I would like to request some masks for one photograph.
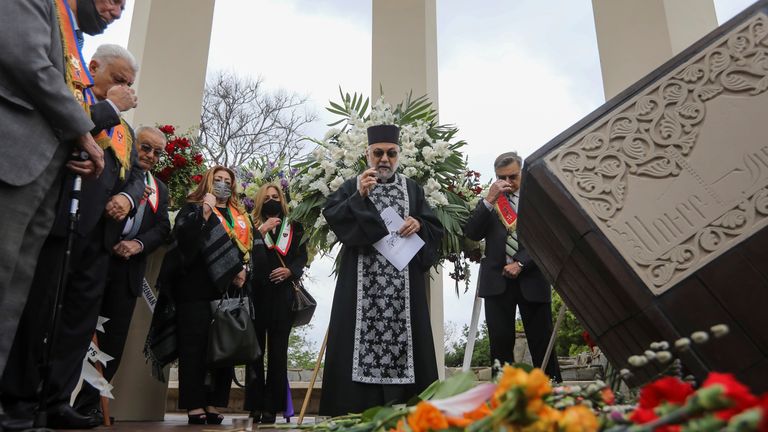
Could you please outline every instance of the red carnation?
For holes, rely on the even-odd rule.
[[[768,391],[762,397],[760,402],[760,406],[762,411],[762,419],[758,429],[761,432],[768,432]]]
[[[199,184],[202,180],[202,175],[194,175],[190,177],[195,184]]]
[[[711,372],[702,385],[702,388],[717,385],[721,385],[724,390],[723,397],[731,402],[731,407],[716,412],[716,416],[721,419],[726,421],[745,410],[758,405],[759,401],[744,384],[740,383],[732,374],[726,373]]]
[[[202,164],[204,160],[203,155],[200,153],[196,153],[192,158],[196,165],[202,165]]]
[[[174,171],[173,167],[168,166],[168,167],[163,168],[157,175],[162,181],[167,183],[169,180],[171,176]]]
[[[694,392],[692,385],[673,377],[664,377],[643,387],[640,392],[639,407],[644,408],[654,408],[663,402],[679,405],[683,405],[688,397]]]
[[[171,135],[175,133],[175,128],[171,125],[164,125],[160,127],[159,130],[165,134]]]
[[[190,147],[190,143],[188,139],[184,137],[180,137],[173,140],[172,142],[176,148],[183,149]]]
[[[165,150],[168,155],[173,154],[175,150],[175,147],[172,140],[172,142],[170,142],[165,146]]]
[[[182,155],[177,153],[173,155],[173,165],[176,167],[182,167],[186,166],[188,162],[186,158]]]

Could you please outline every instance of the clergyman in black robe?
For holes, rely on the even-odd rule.
[[[436,263],[443,232],[442,226],[427,202],[422,187],[412,180],[396,172],[399,149],[397,127],[387,125],[368,128],[368,160],[370,168],[361,175],[346,181],[327,200],[323,215],[342,245],[338,275],[330,321],[319,415],[335,416],[362,411],[372,406],[405,402],[436,380],[438,376],[426,294],[428,270]],[[399,271],[372,246],[389,233],[379,213],[391,206],[405,221],[398,234],[402,236],[418,235],[425,243],[406,267]]]

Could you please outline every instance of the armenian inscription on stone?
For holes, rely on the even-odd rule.
[[[759,14],[748,21],[580,133],[546,157],[548,169],[553,172],[655,295],[661,294],[684,278],[768,224],[768,56],[768,16]]]

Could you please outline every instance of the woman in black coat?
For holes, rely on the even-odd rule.
[[[268,357],[268,368],[265,379],[263,357],[247,367],[247,379],[245,409],[250,410],[254,420],[267,424],[274,423],[277,413],[285,411],[287,392],[287,359],[288,343],[294,315],[291,309],[294,296],[293,282],[301,277],[308,259],[306,247],[302,243],[303,229],[301,225],[288,219],[288,210],[282,188],[273,184],[265,184],[259,190],[255,199],[254,215],[255,237],[253,252],[253,302],[256,306],[256,326],[259,342]]]
[[[247,281],[251,246],[253,242],[253,229],[248,215],[242,208],[237,198],[234,172],[224,167],[216,166],[206,172],[196,190],[191,193],[176,217],[174,232],[181,264],[173,279],[172,291],[177,310],[177,329],[179,364],[179,408],[188,409],[188,420],[190,424],[220,424],[224,418],[215,407],[227,407],[232,377],[232,367],[210,370],[206,363],[208,332],[212,315],[209,302],[222,298],[223,293],[228,290],[235,292],[243,288]]]

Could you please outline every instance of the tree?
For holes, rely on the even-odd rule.
[[[573,313],[567,309],[565,315],[557,334],[556,347],[557,354],[561,356],[573,356],[582,352],[590,351],[584,339],[583,334],[585,330]],[[552,301],[552,309],[553,319],[556,320],[558,312],[563,303],[562,299],[557,292],[553,292]]]
[[[472,358],[470,365],[473,367],[492,366],[492,362],[490,352],[490,346],[488,334],[487,324],[483,322],[476,338]],[[445,359],[446,366],[453,367],[461,367],[463,363],[469,331],[469,326],[465,325],[462,331],[462,337],[458,340],[452,343],[450,350],[446,350]]]
[[[254,159],[265,156],[274,161],[282,159],[289,163],[297,157],[302,147],[301,142],[304,127],[316,120],[318,116],[304,107],[308,98],[281,90],[269,91],[265,89],[262,78],[254,79],[220,71],[206,83],[203,100],[203,106],[200,130],[200,142],[207,160],[213,163],[231,167],[241,166]]]
[[[293,328],[289,337],[288,348],[288,368],[314,369],[316,363],[318,351],[315,342],[309,339],[308,332],[312,327],[312,323],[305,326]]]

